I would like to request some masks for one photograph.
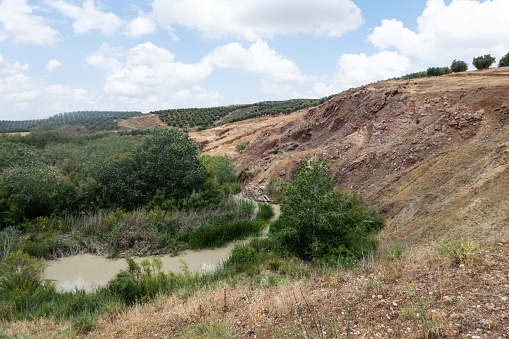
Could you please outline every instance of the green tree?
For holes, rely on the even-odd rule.
[[[31,218],[48,215],[53,211],[53,199],[57,190],[58,184],[56,174],[54,170],[44,165],[37,165],[33,167],[15,167],[11,168],[4,174],[3,179],[4,186],[6,190],[8,199],[12,205],[13,213],[20,218],[26,217]]]
[[[131,208],[138,207],[148,202],[156,195],[178,200],[190,196],[194,190],[200,190],[203,186],[205,179],[205,169],[198,157],[197,147],[185,133],[177,129],[155,128],[146,136],[130,155],[116,160],[108,160],[105,164],[98,166],[95,177],[102,184],[106,203]]]
[[[200,190],[205,180],[205,170],[203,165],[198,158],[198,149],[187,134],[177,129],[155,128],[151,134],[145,137],[139,147],[134,150],[134,161],[140,172],[138,180],[142,183],[145,194],[151,196],[159,189],[164,190],[167,196],[178,199],[190,195],[193,190]]]
[[[327,175],[327,164],[323,158],[316,161],[308,159],[303,160],[294,179],[290,182],[281,207],[281,215],[279,220],[272,231],[281,244],[291,252],[304,259],[315,259],[336,260],[340,258],[348,260],[358,258],[372,249],[377,245],[373,233],[384,225],[383,217],[374,210],[366,205],[360,196],[335,191],[333,179]]]
[[[504,67],[509,66],[509,53],[508,53],[502,57],[499,62],[498,67]]]
[[[468,66],[466,62],[461,60],[453,60],[450,67],[451,71],[456,73],[459,72],[463,72],[468,70]]]
[[[486,55],[473,58],[473,63],[474,67],[479,70],[482,69],[486,69],[490,67],[495,61],[495,58],[493,57],[489,54]]]
[[[439,76],[452,73],[451,72],[451,69],[448,67],[431,67],[427,69],[427,76]]]

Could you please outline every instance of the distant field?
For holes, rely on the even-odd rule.
[[[141,112],[131,111],[77,111],[75,112],[70,112],[57,114],[47,119],[41,119],[17,121],[4,120],[0,121],[0,133],[12,133],[29,132],[33,129],[46,125],[55,127],[68,126],[68,125],[81,126],[93,132],[96,131],[100,131],[115,130],[120,128],[118,124],[119,121],[143,115]]]

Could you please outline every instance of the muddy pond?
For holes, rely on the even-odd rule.
[[[84,254],[47,262],[47,267],[44,273],[46,279],[55,281],[57,289],[63,291],[71,291],[76,289],[83,289],[91,292],[94,288],[104,286],[122,270],[128,268],[125,259],[110,259],[100,256],[88,254]],[[228,258],[234,245],[233,242],[225,247],[207,250],[195,251],[186,251],[183,255],[173,257],[168,255],[162,256],[158,256],[162,262],[164,272],[172,271],[179,272],[181,267],[181,259],[187,264],[190,271],[194,273],[213,269],[220,263]],[[140,261],[144,258],[136,258],[136,261]]]
[[[109,259],[105,257],[88,254],[74,256],[64,258],[54,261],[47,261],[47,267],[44,273],[45,278],[54,281],[58,290],[65,291],[71,291],[76,289],[83,289],[87,291],[91,291],[95,288],[104,286],[118,274],[122,270],[128,268],[125,259]],[[223,261],[227,260],[235,243],[230,243],[224,247],[197,251],[188,250],[181,255],[172,257],[168,255],[156,256],[161,259],[163,266],[162,268],[164,272],[172,271],[180,272],[182,260],[187,264],[190,271],[194,273],[201,272],[213,269]],[[274,213],[274,215],[271,221],[276,220],[280,214],[280,205],[272,205]],[[261,237],[267,236],[268,231],[268,227],[262,231]],[[145,258],[136,258],[135,260],[139,262]]]

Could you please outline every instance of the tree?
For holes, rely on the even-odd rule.
[[[502,57],[499,62],[498,67],[504,67],[509,66],[509,53],[508,53]]]
[[[431,67],[427,69],[427,76],[440,76],[451,73],[451,69],[448,67]]]
[[[473,63],[474,67],[479,70],[482,69],[486,69],[490,67],[495,61],[495,58],[493,57],[489,54],[486,55],[473,58]]]
[[[139,207],[151,200],[156,194],[177,200],[190,196],[194,190],[200,190],[205,180],[205,169],[198,157],[198,151],[196,146],[185,133],[177,129],[154,128],[149,135],[145,136],[139,145],[134,149],[133,153],[121,159],[111,160],[100,166],[96,172],[96,178],[103,186],[106,203],[130,208]]]
[[[12,167],[4,174],[3,179],[4,186],[7,192],[8,199],[15,213],[20,213],[19,218],[25,217],[30,218],[49,215],[53,210],[53,201],[58,185],[56,174],[52,169],[44,165],[36,165],[33,167]]]
[[[304,259],[331,260],[345,259],[350,260],[360,257],[375,247],[376,243],[373,234],[383,226],[384,222],[383,217],[366,205],[361,196],[335,191],[333,179],[327,175],[327,164],[323,158],[316,161],[304,158],[298,171],[288,188],[281,207],[281,215],[279,221],[270,229],[285,249]]]
[[[459,72],[463,72],[468,70],[468,65],[465,61],[459,60],[453,60],[450,67],[451,71],[456,73]]]

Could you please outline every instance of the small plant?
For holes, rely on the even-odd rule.
[[[399,261],[402,259],[403,253],[405,250],[405,246],[401,244],[394,244],[388,248],[384,251],[384,259],[387,261],[392,262]]]
[[[155,258],[151,261],[144,259],[139,263],[135,262],[131,257],[126,259],[128,268],[118,273],[114,279],[108,283],[108,290],[123,300],[127,304],[132,304],[136,302],[141,302],[152,299],[160,293],[171,291],[178,282],[179,276],[171,272],[165,274],[162,270],[162,263],[159,258]]]
[[[274,215],[274,211],[271,205],[263,203],[264,204],[259,204],[259,210],[257,214],[256,219],[258,219],[266,222],[270,220]]]
[[[235,148],[237,152],[240,152],[247,148],[249,145],[249,141],[243,141],[238,144],[237,144]]]
[[[15,228],[11,226],[4,229],[0,232],[0,261],[9,255],[13,251],[17,249],[18,243],[20,236],[20,232]]]
[[[477,246],[473,244],[471,240],[466,239],[460,242],[458,241],[450,241],[441,249],[440,254],[446,257],[450,262],[453,266],[457,266],[465,264],[468,259],[476,252]]]

